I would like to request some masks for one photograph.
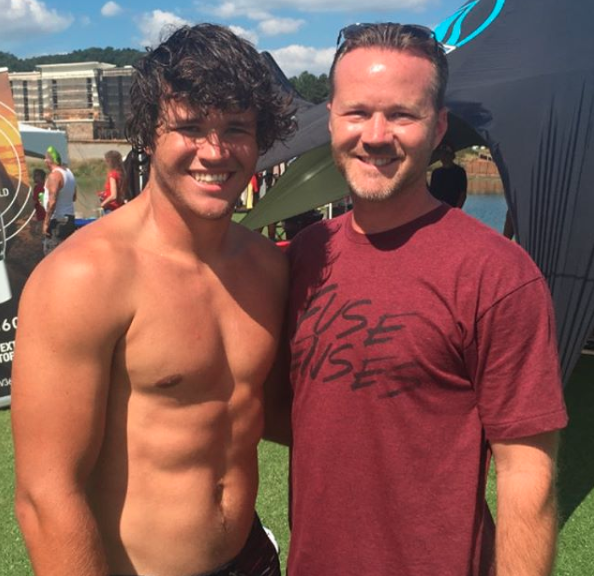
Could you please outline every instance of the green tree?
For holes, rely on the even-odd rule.
[[[141,51],[128,48],[122,49],[92,47],[81,50],[76,50],[67,54],[51,55],[47,55],[21,59],[9,53],[0,52],[0,67],[7,67],[11,72],[34,71],[37,65],[95,61],[113,64],[120,67],[133,64],[145,53]]]
[[[0,67],[5,67],[9,69],[9,71],[24,71],[21,69],[22,63],[17,57],[10,53],[0,51]]]
[[[322,102],[328,97],[329,91],[328,75],[322,74],[316,77],[316,76],[304,70],[298,77],[293,77],[289,79],[291,83],[303,98],[316,104]]]

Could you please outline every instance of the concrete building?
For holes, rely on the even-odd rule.
[[[19,121],[43,128],[53,127],[65,130],[70,142],[80,141],[117,140],[124,138],[125,119],[130,109],[129,90],[133,71],[131,67],[118,68],[114,65],[100,62],[37,65],[35,72],[8,73],[17,115]]]

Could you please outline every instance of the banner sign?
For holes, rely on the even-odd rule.
[[[7,71],[0,71],[0,407],[10,406],[12,360],[14,352],[14,343],[17,320],[18,303],[22,289],[30,273],[43,256],[42,246],[41,223],[35,220],[34,199],[27,168]]]

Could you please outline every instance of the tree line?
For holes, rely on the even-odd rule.
[[[112,64],[121,67],[134,64],[145,52],[129,48],[119,49],[111,47],[101,48],[93,47],[81,50],[76,50],[67,54],[47,55],[21,59],[10,53],[0,51],[0,67],[6,67],[11,72],[25,72],[34,71],[37,65],[97,61]],[[304,70],[300,75],[288,78],[292,85],[304,99],[317,104],[325,100],[329,92],[328,77],[325,73],[317,76]]]
[[[145,53],[138,50],[128,48],[122,49],[116,49],[111,47],[103,48],[96,48],[94,47],[81,50],[76,50],[67,54],[47,55],[21,59],[10,53],[4,52],[0,52],[0,67],[7,67],[10,72],[25,72],[34,71],[37,65],[97,61],[112,64],[121,67],[133,64],[137,60]]]
[[[322,102],[329,96],[329,82],[327,74],[323,74],[316,76],[306,71],[297,76],[289,78],[289,80],[293,86],[304,99],[317,104]]]

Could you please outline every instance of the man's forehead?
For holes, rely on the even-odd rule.
[[[211,120],[256,122],[256,111],[251,107],[244,110],[225,110],[214,107],[209,107],[205,108],[191,105],[183,102],[169,101],[163,105],[163,116],[169,120],[198,122]]]
[[[381,72],[391,68],[400,68],[406,65],[418,67],[422,67],[426,66],[432,68],[433,66],[429,59],[419,51],[412,49],[400,49],[383,46],[362,46],[345,53],[338,61],[336,65],[336,70],[350,69],[354,66],[356,68],[362,65],[371,72],[381,73]]]

